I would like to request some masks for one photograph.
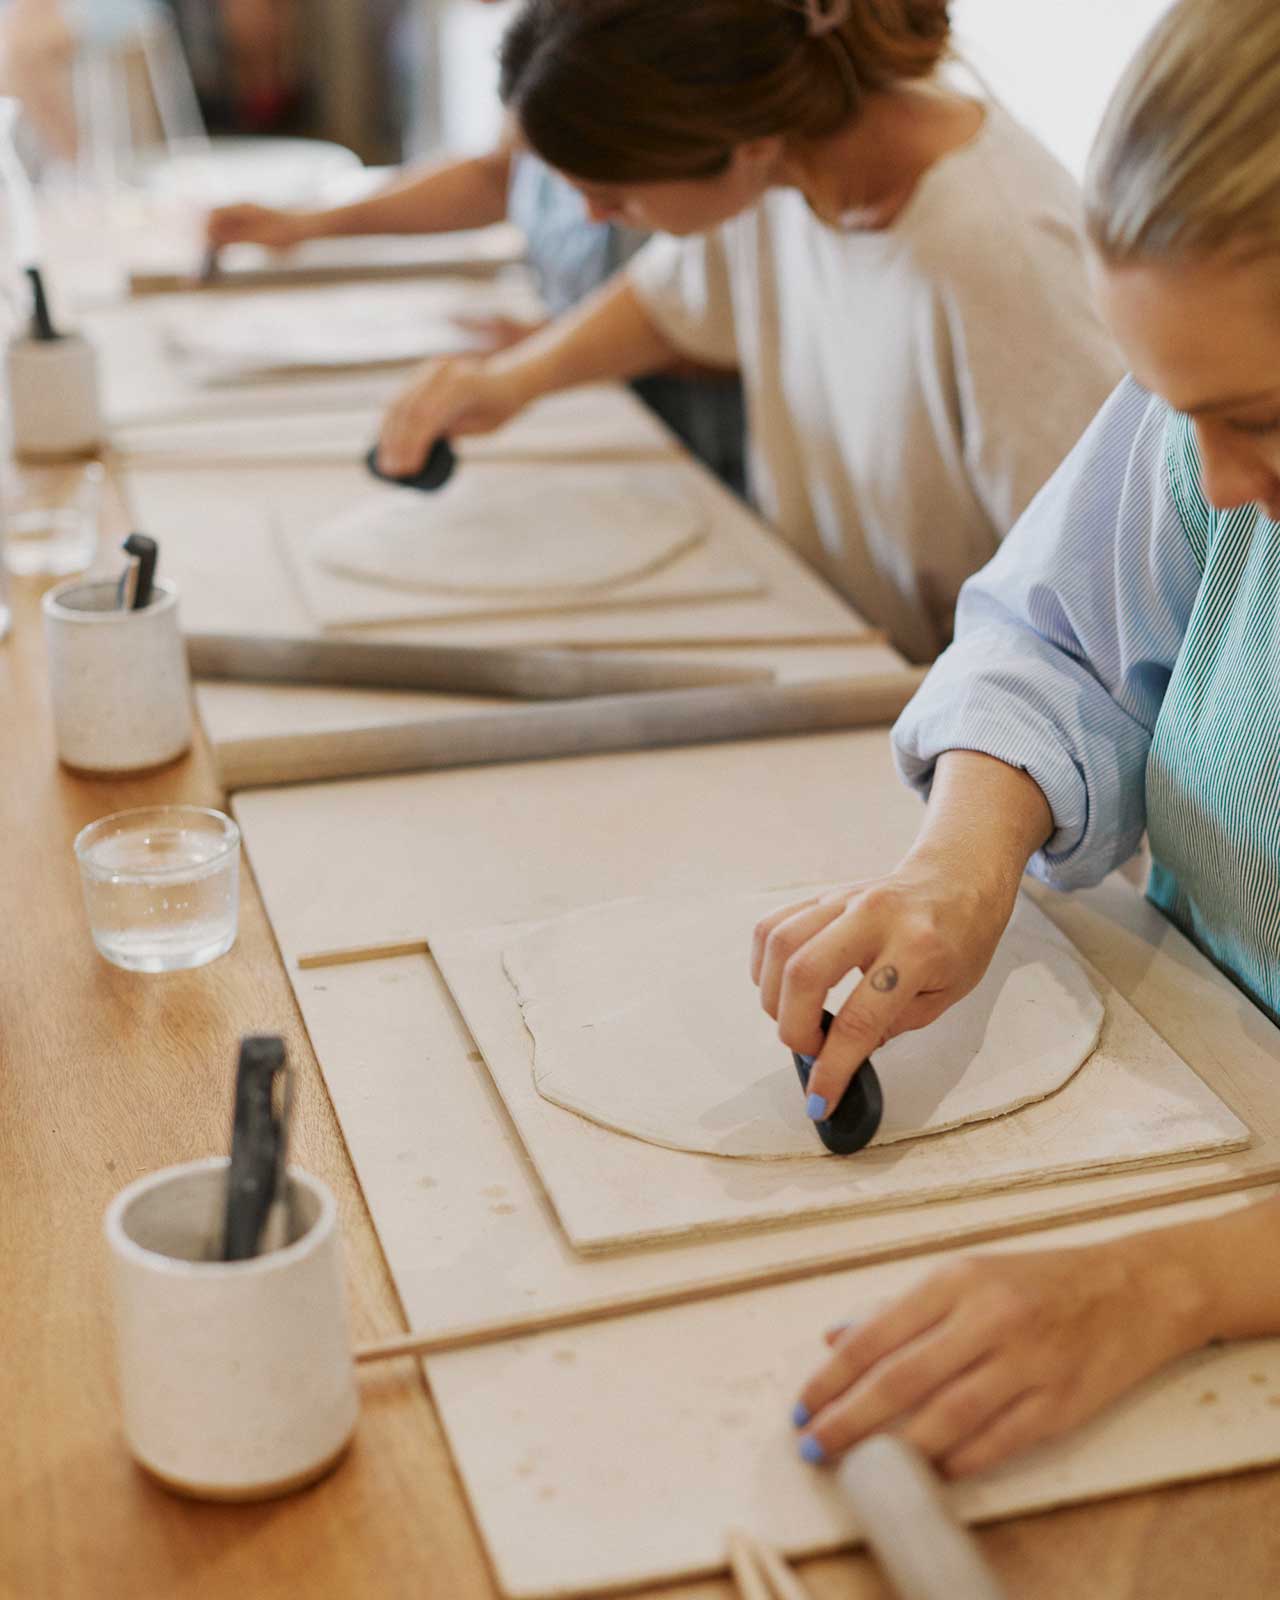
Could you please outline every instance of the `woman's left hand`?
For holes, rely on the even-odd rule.
[[[1012,1253],[967,1259],[931,1275],[920,1287],[864,1322],[832,1330],[827,1336],[831,1354],[802,1390],[794,1419],[803,1428],[802,1453],[812,1462],[832,1459],[872,1433],[889,1431],[913,1444],[953,1477],[984,1471],[1033,1444],[1077,1426],[1168,1361],[1204,1343],[1203,1305],[1194,1281],[1160,1246],[1158,1232],[1082,1249]]]

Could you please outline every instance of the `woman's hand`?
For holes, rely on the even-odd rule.
[[[897,1034],[925,1026],[971,990],[983,976],[1011,914],[1017,887],[991,892],[966,877],[962,862],[909,857],[893,874],[781,909],[756,925],[751,968],[765,1010],[777,1021],[780,1039],[791,1049],[818,1058],[809,1081],[810,1113],[819,1121],[837,1106],[857,1068],[879,1046]],[[865,975],[835,1017],[824,1045],[820,1024],[827,993],[856,966]]]
[[[831,1354],[801,1391],[793,1420],[804,1429],[800,1452],[811,1462],[830,1460],[874,1432],[891,1431],[939,1463],[950,1477],[985,1471],[1035,1443],[1074,1428],[1167,1362],[1199,1346],[1208,1335],[1206,1300],[1198,1280],[1169,1248],[1180,1230],[1171,1228],[1082,1249],[1012,1253],[965,1260],[931,1275],[919,1288],[862,1323],[828,1333]]]
[[[897,1034],[928,1025],[973,988],[985,972],[1010,917],[1028,857],[1052,834],[1052,814],[1041,790],[1029,775],[979,751],[946,751],[937,761],[924,824],[912,850],[894,872],[833,894],[781,909],[756,926],[751,967],[764,1009],[777,1021],[780,1039],[794,1051],[817,1058],[808,1084],[810,1115],[821,1121],[837,1106],[856,1070],[874,1049]],[[855,967],[864,975],[835,1018],[824,1043],[820,1022],[827,993]]]
[[[269,248],[282,250],[293,247],[312,235],[304,215],[248,203],[242,203],[215,209],[206,217],[206,241],[209,246],[218,247],[241,242],[255,243]]]
[[[390,408],[382,424],[378,456],[379,469],[392,476],[408,476],[420,469],[437,438],[493,431],[513,416],[528,402],[524,389],[513,375],[492,368],[485,358],[459,357],[428,362]]]

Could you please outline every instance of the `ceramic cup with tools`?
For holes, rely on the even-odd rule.
[[[325,1474],[342,1456],[356,1425],[358,1402],[348,1328],[336,1203],[327,1186],[296,1167],[289,1168],[291,1218],[283,1247],[242,1260],[221,1260],[229,1161],[216,1156],[147,1175],[118,1194],[106,1213],[105,1228],[110,1257],[119,1379],[128,1447],[143,1467],[173,1490],[201,1498],[232,1500],[267,1498],[302,1487]]]
[[[50,591],[43,600],[57,750],[62,763],[88,773],[129,772],[162,765],[181,755],[191,743],[190,684],[174,586],[157,581],[145,606],[122,609],[117,582],[75,580]]]

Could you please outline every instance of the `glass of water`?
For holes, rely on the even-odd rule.
[[[4,544],[3,561],[16,576],[65,576],[82,572],[94,562],[99,542],[101,503],[105,486],[105,468],[95,460],[77,469],[52,469],[39,473],[27,471],[8,477],[3,489]]]
[[[107,816],[85,827],[74,840],[90,927],[96,948],[111,963],[129,970],[156,973],[199,967],[227,952],[235,942],[238,916],[238,876],[240,833],[235,821],[215,810],[183,805],[138,808]]]

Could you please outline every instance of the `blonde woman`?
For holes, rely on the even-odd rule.
[[[949,639],[959,584],[985,561],[1087,424],[1121,372],[1117,357],[1088,302],[1074,182],[1033,138],[997,107],[941,83],[951,35],[946,0],[524,0],[503,43],[502,93],[522,140],[581,193],[595,217],[663,232],[610,288],[512,352],[429,365],[384,420],[381,465],[394,474],[414,471],[437,435],[490,430],[541,394],[590,380],[634,376],[684,359],[741,369],[747,401],[751,488],[763,513],[786,539],[911,659],[931,660]]]
[[[930,799],[917,844],[895,872],[850,894],[782,911],[758,928],[753,963],[764,1005],[793,1049],[819,1051],[819,1012],[827,989],[856,964],[868,975],[842,1010],[809,1084],[831,1106],[870,1047],[936,1017],[977,983],[1008,920],[1024,867],[1063,890],[1095,883],[1131,854],[1146,825],[1154,858],[1149,898],[1274,1020],[1280,1012],[1280,118],[1280,8],[1271,0],[1180,0],[1151,36],[1116,93],[1093,154],[1085,198],[1101,305],[1133,371],[988,568],[964,588],[955,639],[894,731],[902,771]],[[973,1259],[936,1275],[880,1315],[840,1333],[796,1405],[802,1453],[819,1462],[884,1427],[903,1434],[956,1474],[986,1469],[1031,1443],[1074,1426],[1168,1361],[1211,1340],[1280,1333],[1280,1202],[1271,1200],[1222,1218],[1149,1232],[1090,1248]]]

